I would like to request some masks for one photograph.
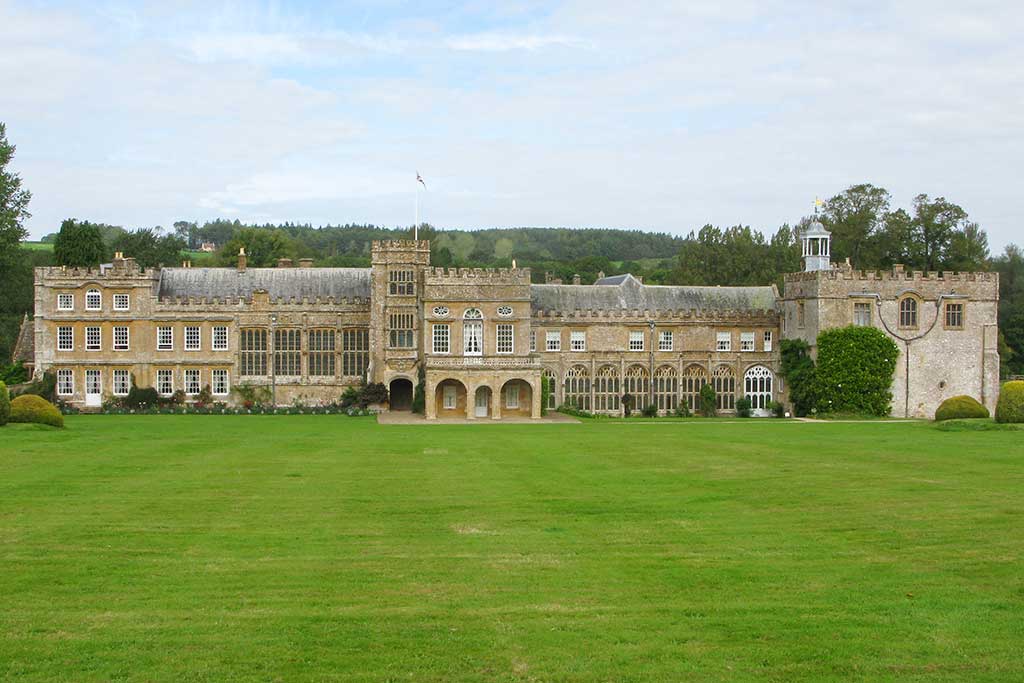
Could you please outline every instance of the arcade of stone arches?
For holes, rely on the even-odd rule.
[[[616,363],[599,364],[594,372],[585,364],[572,365],[560,380],[557,371],[546,367],[543,372],[551,389],[548,396],[548,410],[564,404],[590,412],[619,414],[623,413],[622,398],[627,395],[633,397],[633,410],[639,410],[650,403],[654,404],[661,414],[674,413],[681,404],[692,413],[700,412],[700,390],[706,384],[710,384],[716,393],[717,410],[726,412],[735,410],[737,397],[748,397],[754,414],[767,415],[775,392],[781,389],[772,370],[762,365],[753,365],[743,372],[742,381],[738,382],[735,366],[723,364],[717,365],[709,372],[705,366],[695,363],[687,365],[681,372],[676,366],[665,364],[657,367],[652,376],[647,366],[639,364],[628,365],[622,372]]]

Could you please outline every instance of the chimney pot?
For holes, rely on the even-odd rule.
[[[299,267],[304,268],[312,268],[313,264],[313,258],[300,258],[299,261]]]
[[[277,268],[288,268],[292,267],[292,260],[289,258],[279,258],[277,264]]]
[[[573,285],[580,285],[581,283],[581,279],[579,275],[574,273],[572,281]]]
[[[246,271],[247,259],[244,247],[240,247],[239,251],[237,265],[237,271],[241,273]]]

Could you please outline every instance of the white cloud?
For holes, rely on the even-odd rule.
[[[381,19],[379,5],[337,21],[285,12],[210,8],[184,19],[162,5],[121,13],[113,26],[83,11],[0,5],[0,89],[9,136],[19,147],[16,163],[34,193],[32,230],[42,235],[68,214],[138,226],[222,215],[265,219],[409,224],[412,212],[410,177],[416,168],[435,181],[423,199],[426,220],[458,228],[494,225],[605,225],[686,231],[707,222],[748,223],[768,229],[800,219],[814,198],[865,180],[888,187],[904,205],[918,192],[944,196],[965,206],[998,246],[1014,238],[1020,220],[1013,178],[1024,147],[1017,120],[1024,101],[1023,47],[1014,37],[1024,26],[1024,8],[996,2],[972,14],[921,3],[834,5],[803,3],[645,3],[642,8],[594,0],[512,7],[487,17],[472,3],[451,12]]]
[[[581,38],[569,35],[479,33],[454,36],[445,39],[444,44],[454,50],[472,52],[502,52],[518,50],[535,51],[552,47],[564,47],[575,48],[592,47],[589,42]]]

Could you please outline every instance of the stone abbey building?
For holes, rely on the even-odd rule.
[[[232,388],[242,384],[268,386],[277,405],[336,402],[345,387],[365,381],[385,383],[390,393],[390,410],[409,410],[421,367],[425,378],[426,418],[540,417],[542,375],[551,381],[550,409],[566,402],[597,413],[621,414],[623,394],[634,396],[636,409],[653,403],[664,414],[683,404],[696,410],[701,385],[713,385],[721,412],[734,412],[737,398],[750,397],[756,414],[766,414],[770,401],[786,401],[780,373],[779,339],[797,336],[813,345],[820,330],[853,324],[879,327],[897,342],[902,353],[894,384],[893,415],[930,417],[944,397],[969,393],[993,409],[998,389],[997,327],[998,278],[994,273],[859,272],[829,263],[828,233],[816,222],[803,238],[805,271],[786,276],[784,294],[775,287],[649,286],[630,275],[602,277],[592,284],[532,283],[529,269],[449,269],[430,267],[428,241],[375,241],[370,268],[313,268],[311,260],[281,261],[276,268],[247,268],[244,252],[234,268],[167,268],[144,271],[125,255],[94,269],[42,267],[35,272],[34,371],[55,370],[59,397],[80,407],[98,407],[106,397],[127,394],[132,381],[169,395],[181,389],[190,398],[209,385],[215,400],[233,402]]]

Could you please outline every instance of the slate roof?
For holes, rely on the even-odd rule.
[[[716,310],[757,311],[777,309],[774,289],[770,286],[748,287],[670,286],[643,285],[630,274],[600,279],[601,283],[611,280],[618,280],[618,284],[575,285],[541,284],[531,285],[531,306],[534,311],[545,310],[561,311],[612,310],[683,310],[712,311]]]
[[[629,273],[604,277],[595,281],[594,285],[620,285],[627,279],[637,279]]]
[[[271,299],[333,298],[337,300],[344,298],[369,298],[371,287],[371,270],[367,268],[301,268],[250,268],[240,272],[233,268],[166,268],[161,270],[158,291],[158,297],[250,298],[255,290],[266,290]]]

